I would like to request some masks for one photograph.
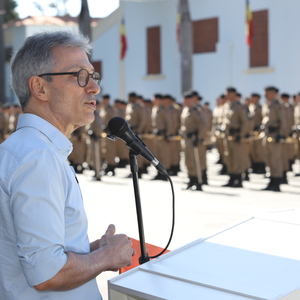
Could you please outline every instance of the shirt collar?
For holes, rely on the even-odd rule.
[[[18,116],[17,130],[23,127],[31,127],[36,129],[46,136],[57,149],[61,154],[67,157],[72,151],[73,147],[70,141],[63,133],[50,123],[44,119],[36,115],[28,113],[25,113]]]

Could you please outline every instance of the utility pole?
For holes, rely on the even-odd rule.
[[[193,72],[192,66],[193,44],[193,39],[192,24],[189,11],[189,5],[188,0],[179,0],[179,6],[180,4],[179,10],[181,15],[180,28],[180,38],[181,60],[181,84],[182,93],[192,89],[192,70]]]
[[[4,0],[0,0],[0,103],[4,103],[6,102],[5,93],[5,66],[4,68],[5,62],[5,54],[4,35],[3,31],[4,17],[5,12],[4,7]]]

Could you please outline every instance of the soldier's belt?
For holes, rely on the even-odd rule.
[[[229,128],[229,133],[231,134],[233,134],[238,133],[236,134],[240,133],[240,128]]]
[[[163,140],[176,141],[180,141],[184,138],[180,135],[169,136],[165,138],[164,136],[158,136],[154,134],[141,134],[139,136],[142,140],[143,138],[148,139]],[[216,138],[212,136],[208,139],[206,139],[200,144],[205,145],[211,145],[215,143],[216,142]]]
[[[297,141],[297,140],[291,137],[286,137],[288,138],[281,138],[279,141],[279,143],[288,144],[296,143]],[[269,137],[267,137],[266,140],[268,143],[275,143],[277,142],[275,138]]]
[[[162,140],[166,140],[179,141],[183,138],[179,135],[172,136],[168,136],[166,137],[161,135],[157,135],[153,133],[149,133],[151,134],[141,134],[137,135],[142,139],[144,138],[145,139],[151,139]]]

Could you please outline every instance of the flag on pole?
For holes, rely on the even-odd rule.
[[[250,6],[249,0],[246,0],[246,41],[249,46],[251,46],[253,33],[253,25],[252,12]]]
[[[125,57],[127,49],[127,43],[125,27],[125,21],[123,17],[121,23],[120,38],[121,48],[120,53],[120,57],[122,61]]]
[[[180,36],[181,32],[180,28],[181,24],[181,19],[180,4],[180,0],[178,1],[178,5],[176,17],[176,37],[178,45],[179,52],[180,50],[180,40],[181,42]]]

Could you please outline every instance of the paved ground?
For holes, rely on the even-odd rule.
[[[263,175],[250,174],[250,182],[244,182],[244,188],[240,189],[220,187],[228,181],[228,176],[217,175],[222,166],[215,164],[218,157],[214,150],[208,153],[208,174],[209,186],[203,186],[203,192],[182,190],[187,180],[186,172],[180,172],[177,177],[172,177],[175,191],[175,199],[176,219],[174,235],[169,250],[175,249],[199,238],[208,236],[219,231],[223,228],[237,223],[242,220],[262,212],[266,212],[292,208],[300,208],[300,177],[296,177],[293,172],[288,173],[289,185],[281,185],[282,193],[260,190],[267,185],[268,181]],[[129,167],[125,169],[117,169],[116,175],[112,177],[104,176],[101,182],[90,181],[90,172],[78,176],[82,191],[86,210],[89,221],[89,235],[91,240],[101,237],[110,223],[116,224],[117,233],[125,233],[132,238],[139,239],[132,179],[126,177],[130,172]],[[145,238],[146,242],[164,248],[168,240],[171,228],[172,202],[170,184],[166,181],[154,181],[150,180],[156,175],[156,170],[151,166],[149,175],[145,175],[139,180],[139,184],[144,223]],[[106,272],[97,277],[99,287],[105,300],[107,300],[107,280],[112,277],[117,276],[117,273]],[[294,168],[295,173],[300,173],[300,165],[298,161]]]

